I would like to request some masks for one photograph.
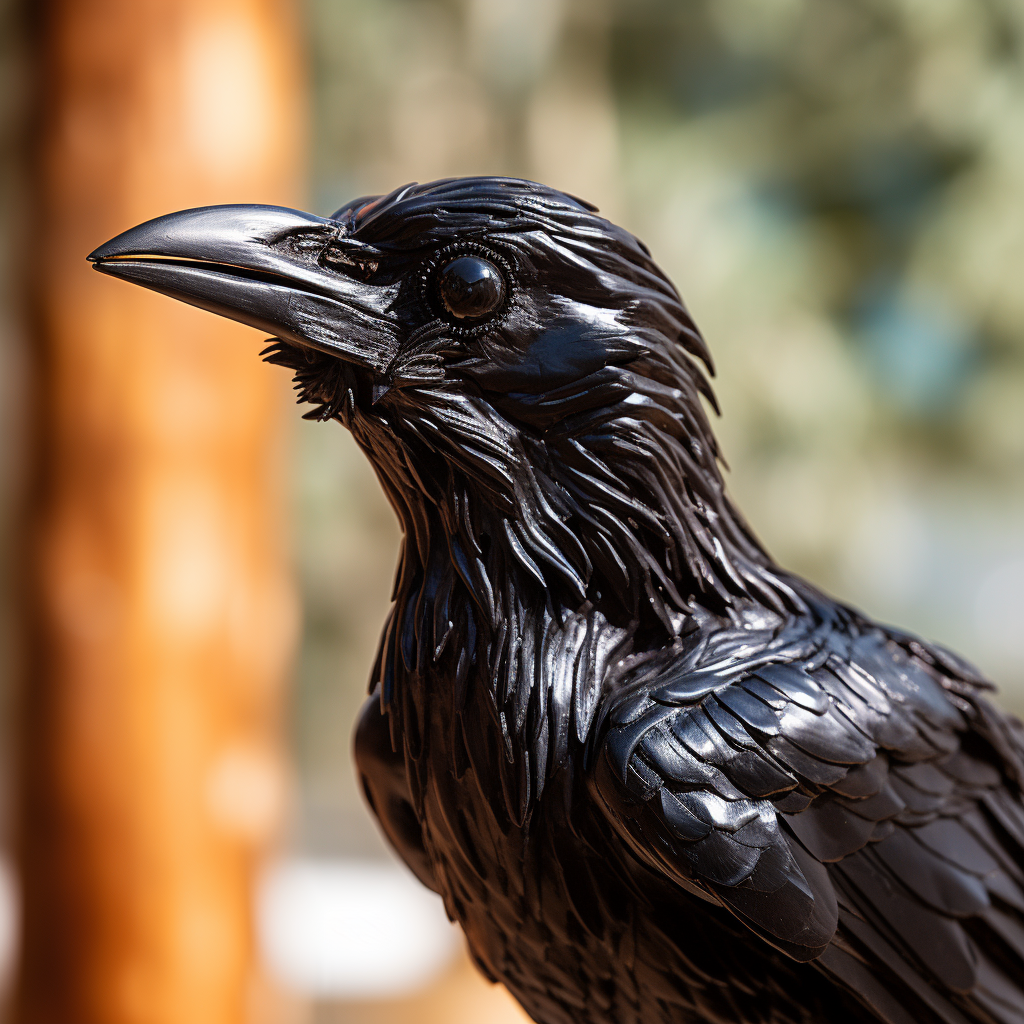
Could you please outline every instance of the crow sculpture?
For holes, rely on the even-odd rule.
[[[292,370],[308,418],[341,421],[368,456],[405,532],[394,595],[354,747],[367,798],[391,844],[464,929],[474,961],[543,1024],[657,1024],[661,1022],[1024,1023],[1024,729],[986,701],[987,682],[951,652],[870,620],[774,564],[727,496],[704,403],[713,408],[711,355],[680,299],[643,244],[571,195],[507,177],[442,180],[352,202],[327,219],[276,207],[226,206],[174,213],[125,232],[90,255],[96,268],[273,334],[265,358]]]

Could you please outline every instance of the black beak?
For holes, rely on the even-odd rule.
[[[340,237],[339,223],[286,208],[252,205],[230,205],[189,210],[160,217],[122,233],[88,255],[98,271],[130,281],[201,308],[238,321],[292,343],[324,351],[382,374],[395,350],[396,324],[391,312],[398,285],[373,285],[352,274],[367,263],[361,244]],[[327,260],[324,255],[337,251],[340,259]]]

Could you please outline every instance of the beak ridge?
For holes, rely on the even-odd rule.
[[[230,263],[232,256],[252,260],[254,246],[269,248],[272,243],[290,234],[318,231],[323,232],[324,242],[337,233],[338,227],[333,221],[283,207],[238,204],[197,208],[158,217],[123,232],[90,253],[87,259],[94,263],[132,257],[164,257]]]
[[[99,272],[121,278],[268,333],[294,344],[321,350],[376,371],[383,371],[393,350],[394,325],[387,315],[391,297],[385,288],[366,284],[320,264],[319,256],[341,230],[335,221],[282,207],[251,205],[231,205],[199,208],[166,215],[127,230],[93,251],[87,258]]]

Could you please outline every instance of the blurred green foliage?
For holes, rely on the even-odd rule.
[[[779,560],[868,611],[959,647],[1000,680],[1009,704],[1024,705],[1024,6],[1013,0],[307,0],[315,97],[314,202],[325,213],[352,196],[452,174],[505,173],[537,178],[587,198],[643,238],[681,290],[719,361],[720,435],[738,502]],[[354,711],[387,601],[386,586],[354,602],[369,575],[390,576],[396,534],[371,474],[342,433],[323,441],[317,424],[302,430],[301,546],[307,605],[307,636],[295,730],[309,779],[331,780],[316,791],[346,791],[348,716],[323,715],[329,692]],[[355,579],[340,549],[355,544],[361,560]]]
[[[983,412],[999,380],[1019,397],[1024,339],[1024,206],[1021,189],[1024,166],[1024,8],[1014,0],[768,0],[624,4],[611,34],[611,71],[626,129],[622,152],[635,172],[656,161],[669,136],[706,149],[724,178],[742,177],[751,221],[760,221],[765,232],[789,232],[809,263],[800,268],[801,299],[834,322],[881,400],[879,413],[896,419],[903,441],[928,444],[940,458],[982,463],[995,474],[1019,471],[1024,450],[1024,419],[1011,431]]]

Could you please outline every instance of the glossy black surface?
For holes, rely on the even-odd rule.
[[[172,215],[126,233],[93,255],[99,268],[275,333],[265,357],[291,369],[311,416],[343,422],[372,461],[406,532],[394,597],[356,737],[356,756],[368,798],[392,844],[464,929],[475,960],[544,1024],[711,1022],[1024,1022],[1024,731],[986,700],[987,682],[955,655],[845,608],[774,564],[728,499],[701,395],[713,405],[708,349],[673,288],[640,242],[577,200],[532,182],[482,177],[438,182],[354,201],[326,220],[275,208],[231,207]],[[438,271],[462,254],[491,260],[505,277],[500,313],[468,330],[437,302]]]
[[[505,288],[501,272],[495,264],[480,257],[467,255],[456,258],[441,269],[438,275],[438,293],[445,308],[454,318],[475,321],[483,319],[499,310],[504,300]]]

